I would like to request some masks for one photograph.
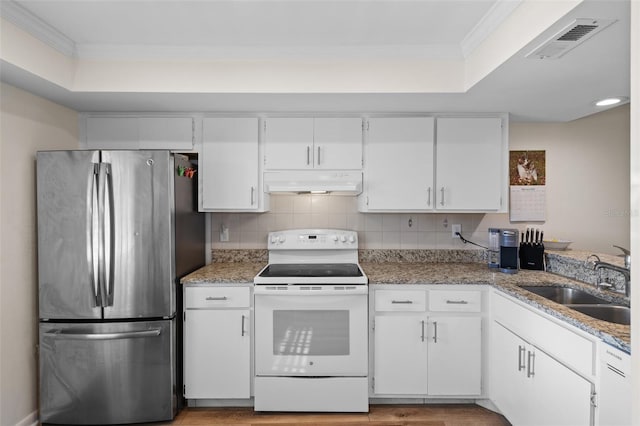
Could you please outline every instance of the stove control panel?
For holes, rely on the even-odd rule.
[[[268,238],[268,250],[297,250],[312,249],[316,250],[329,249],[333,250],[338,249],[358,249],[358,243],[357,232],[348,230],[326,229],[300,229],[296,230],[291,230],[270,232]]]

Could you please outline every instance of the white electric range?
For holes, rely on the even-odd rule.
[[[358,241],[356,232],[331,229],[302,229],[269,233],[269,264],[254,277],[255,315],[255,411],[313,411],[368,412],[368,280],[358,263]]]

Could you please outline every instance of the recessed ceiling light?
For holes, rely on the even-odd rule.
[[[616,105],[626,100],[626,98],[622,97],[610,97],[612,98],[608,98],[600,100],[595,103],[595,105],[599,107]]]

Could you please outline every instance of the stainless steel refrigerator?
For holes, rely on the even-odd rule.
[[[178,332],[181,328],[179,278],[204,264],[204,218],[196,209],[196,181],[180,171],[192,167],[187,157],[164,151],[42,151],[37,153],[37,205],[38,217],[40,422],[59,424],[115,424],[170,420],[174,417],[178,400],[181,396]]]

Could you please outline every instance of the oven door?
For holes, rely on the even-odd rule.
[[[366,376],[368,371],[368,329],[367,286],[354,286],[348,287],[332,286],[327,288],[296,286],[291,285],[274,287],[256,286],[255,301],[255,367],[257,376]]]

